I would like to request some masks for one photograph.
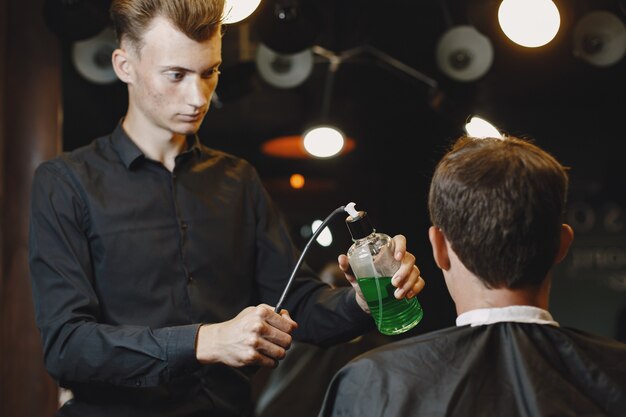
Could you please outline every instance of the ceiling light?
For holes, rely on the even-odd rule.
[[[226,0],[224,10],[224,17],[223,24],[231,24],[239,22],[245,19],[249,16],[256,10],[259,5],[261,0]]]
[[[278,137],[265,141],[261,146],[262,153],[269,156],[278,158],[299,159],[312,159],[312,154],[307,151],[304,146],[303,135],[293,135],[291,136],[284,136]],[[344,137],[344,145],[340,152],[341,155],[347,154],[355,148],[355,143],[354,139],[348,137]]]
[[[265,0],[255,21],[255,31],[258,35],[260,41],[274,51],[283,54],[293,54],[311,47],[315,42],[321,29],[322,15],[316,2],[297,0]]]
[[[621,60],[626,53],[626,28],[624,24],[615,14],[605,11],[597,10],[587,14],[578,21],[573,31],[574,56],[585,61],[590,64],[601,67],[609,66],[616,63]]]
[[[256,66],[260,75],[266,82],[275,87],[282,88],[292,88],[301,84],[309,77],[313,70],[313,53],[311,49],[306,49],[300,52],[293,54],[282,54],[274,51],[262,43],[259,43],[256,56]]]
[[[328,227],[325,227],[318,236],[316,240],[321,246],[327,247],[331,245],[333,241],[332,233]],[[315,220],[312,224],[311,228],[314,233],[318,228],[322,225],[323,221],[319,220]]]
[[[473,27],[466,25],[453,27],[453,28],[445,32],[438,42],[436,48],[436,57],[438,66],[447,76],[458,81],[473,81],[483,76],[490,69],[493,59],[493,49],[490,40]]]
[[[337,129],[331,126],[318,126],[307,131],[303,136],[303,142],[305,150],[315,157],[324,158],[335,156],[341,151],[344,145],[344,135]]]
[[[520,45],[526,47],[537,47],[545,45],[555,37],[559,29],[560,23],[560,17],[559,12],[555,4],[549,0],[503,0],[498,11],[498,18],[501,28],[508,38]]]
[[[79,74],[88,81],[98,84],[109,84],[118,80],[117,76],[112,66],[111,57],[112,53],[118,46],[113,29],[109,25],[97,35],[89,39],[77,41],[72,44],[72,61]]]
[[[290,176],[289,182],[291,187],[295,189],[300,189],[304,187],[305,183],[305,179],[303,175],[301,174],[295,173]]]
[[[497,128],[489,122],[479,117],[473,116],[470,120],[465,126],[465,130],[468,136],[475,138],[494,138],[503,139],[503,136]]]
[[[362,54],[372,54],[376,59],[394,69],[402,72],[420,81],[433,89],[437,88],[437,81],[427,76],[381,51],[369,45],[363,45],[349,49],[337,54],[318,45],[313,45],[310,50],[315,54],[327,59],[329,63],[322,98],[321,114],[319,118],[320,124],[306,131],[304,135],[282,136],[264,142],[261,146],[261,151],[265,154],[273,157],[286,158],[309,159],[313,156],[320,158],[326,158],[340,154],[346,154],[356,147],[354,139],[344,136],[340,130],[328,125],[329,114],[335,75],[341,63]],[[281,78],[273,71],[269,71],[270,77],[265,80],[278,86],[282,86],[287,84],[286,80]],[[273,52],[293,59],[294,55],[282,52]],[[262,60],[267,64],[268,60],[266,56]]]
[[[343,133],[335,127],[327,124],[332,95],[335,74],[339,67],[342,59],[332,54],[329,59],[329,64],[323,92],[322,102],[321,119],[322,123],[306,131],[303,135],[303,142],[305,150],[314,157],[321,158],[327,158],[335,156],[342,150],[345,142]]]

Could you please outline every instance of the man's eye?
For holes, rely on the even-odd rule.
[[[166,75],[171,81],[179,81],[183,79],[184,75],[182,72],[167,72]]]
[[[218,68],[213,68],[203,74],[204,78],[210,78],[213,76],[221,74],[221,73]]]

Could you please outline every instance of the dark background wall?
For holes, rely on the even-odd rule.
[[[36,0],[31,1],[10,0],[0,2],[0,254],[0,416],[51,417],[57,406],[57,391],[55,385],[44,369],[40,336],[35,326],[27,259],[28,253],[27,241],[29,193],[33,170],[38,163],[55,155],[60,149],[60,130],[59,115],[61,100],[59,41],[47,31],[40,13],[33,13],[33,9],[40,10],[43,2]]]

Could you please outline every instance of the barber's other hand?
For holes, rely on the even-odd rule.
[[[286,310],[281,310],[280,314],[275,313],[271,305],[261,304],[255,307],[249,307],[240,312],[235,318],[222,323],[202,325],[199,329],[196,344],[196,356],[199,362],[206,364],[213,363],[221,363],[234,367],[240,367],[250,365],[270,367],[275,367],[278,360],[284,357],[292,342],[291,334],[297,327],[297,323],[293,321]]]
[[[395,248],[394,258],[401,261],[401,266],[392,278],[392,283],[396,288],[394,295],[396,299],[411,298],[420,292],[425,287],[425,281],[420,275],[420,270],[415,264],[416,259],[414,255],[406,251],[406,238],[402,235],[397,235],[393,237]],[[346,255],[343,254],[338,256],[338,263],[340,268],[344,273],[347,279],[356,291],[356,299],[359,305],[365,312],[369,313],[370,311],[366,301],[354,275],[351,269]]]

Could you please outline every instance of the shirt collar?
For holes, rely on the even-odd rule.
[[[457,317],[456,322],[457,326],[471,325],[472,327],[477,326],[501,322],[509,322],[532,323],[559,326],[558,322],[554,321],[550,313],[540,308],[532,306],[508,306],[499,308],[487,308],[471,310],[463,313]]]
[[[122,160],[125,166],[129,169],[135,160],[145,157],[143,153],[136,144],[132,141],[123,128],[122,124],[123,118],[118,124],[111,136],[112,140],[112,144]]]
[[[122,125],[123,119],[121,119],[111,136],[114,149],[116,150],[127,169],[131,169],[134,162],[145,157],[141,150],[132,140],[125,131]],[[200,142],[197,135],[188,135],[186,139],[187,141],[187,150],[180,154],[194,153],[200,153]]]

